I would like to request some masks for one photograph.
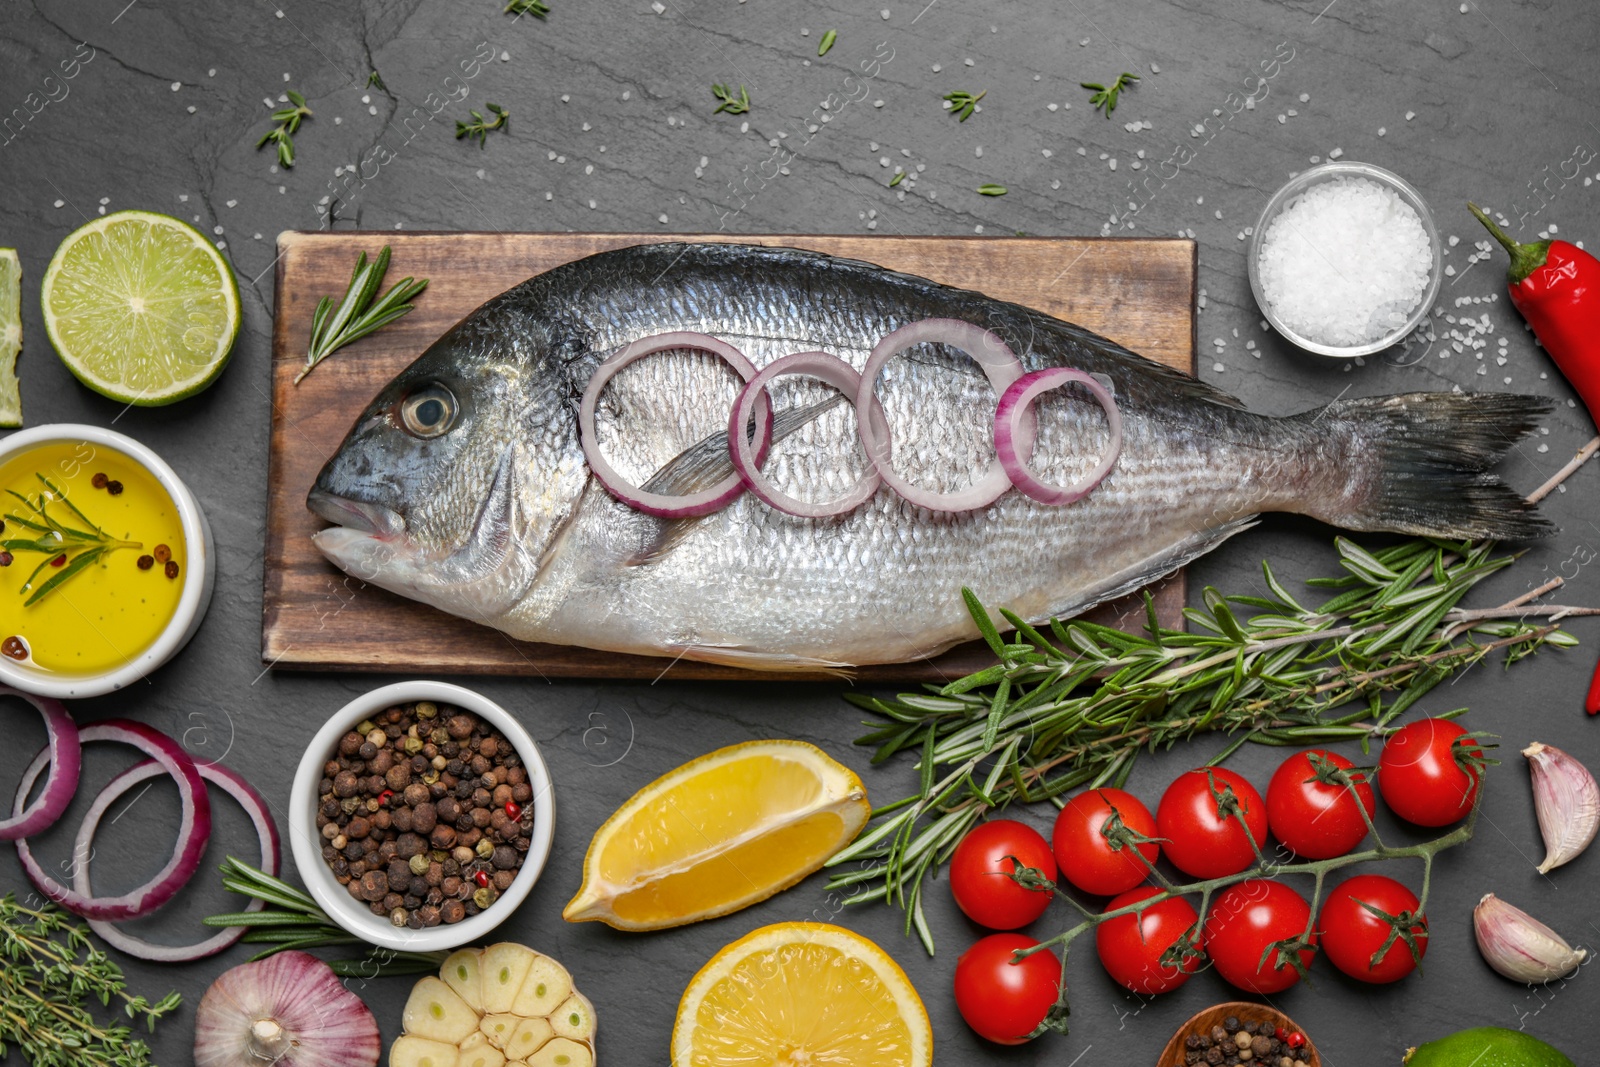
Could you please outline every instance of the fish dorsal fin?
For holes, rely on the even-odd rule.
[[[711,487],[734,472],[726,432],[712,434],[690,446],[658,469],[641,487],[645,491],[670,495],[686,495]],[[629,565],[642,565],[659,559],[673,549],[704,517],[656,520],[642,540],[639,550],[628,561]],[[819,402],[778,412],[773,420],[772,440],[775,445],[847,399],[841,395],[835,395]]]

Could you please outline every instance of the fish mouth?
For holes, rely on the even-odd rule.
[[[320,517],[343,528],[363,534],[380,541],[392,541],[405,533],[405,520],[396,511],[379,504],[349,499],[320,489],[313,489],[307,496],[307,508]]]

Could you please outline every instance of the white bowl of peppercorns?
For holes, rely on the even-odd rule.
[[[533,739],[502,707],[474,691],[449,683],[416,679],[378,688],[346,704],[312,737],[294,778],[291,845],[299,872],[313,898],[340,927],[372,944],[403,951],[441,951],[481,940],[525,899],[542,872],[553,837],[554,803],[548,771]]]

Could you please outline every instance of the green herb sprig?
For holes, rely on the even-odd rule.
[[[1103,109],[1107,119],[1117,106],[1120,92],[1140,80],[1138,75],[1123,71],[1109,87],[1098,83],[1080,83],[1082,88],[1094,90],[1090,98],[1091,105],[1095,110]]]
[[[947,103],[947,109],[963,123],[972,115],[977,104],[986,94],[988,90],[983,90],[975,95],[965,91],[955,91],[942,97]]]
[[[21,502],[26,511],[5,513],[5,525],[18,527],[25,532],[0,540],[0,548],[8,552],[44,553],[44,558],[33,570],[18,592],[28,595],[22,607],[31,607],[98,560],[116,550],[141,548],[141,543],[114,538],[91,520],[45,475],[36,472],[35,476],[43,487],[35,499],[8,489],[7,494]],[[47,510],[52,502],[62,504],[72,515],[72,520],[64,521]],[[36,580],[53,565],[56,571],[41,584],[35,585]]]
[[[486,121],[482,113],[476,110],[469,111],[475,121],[468,123],[457,119],[455,137],[459,139],[477,140],[481,149],[485,147],[489,132],[506,128],[509,121],[509,110],[491,102],[485,106],[496,117],[491,121]]]
[[[181,998],[175,991],[153,1003],[142,996],[129,994],[122,970],[94,943],[88,928],[51,903],[35,907],[17,901],[13,893],[0,898],[0,1034],[0,1051],[14,1049],[34,1067],[148,1067],[152,1062],[150,1048],[126,1025],[102,1023],[89,1011],[92,1000],[104,1007],[117,1000],[120,1014],[153,1030],[157,1021],[180,1006]]]
[[[719,106],[714,110],[713,114],[725,112],[732,114],[748,113],[750,106],[750,100],[744,85],[740,86],[738,96],[734,96],[730,86],[719,84],[713,84],[712,89],[714,97],[720,101]]]
[[[1125,784],[1139,754],[1217,731],[1232,738],[1208,765],[1217,765],[1248,742],[1280,747],[1383,738],[1395,719],[1447,679],[1503,650],[1507,667],[1548,645],[1567,649],[1578,642],[1560,626],[1565,617],[1600,614],[1600,608],[1532,603],[1563,584],[1559,577],[1498,607],[1468,609],[1460,602],[1481,581],[1514,565],[1521,554],[1495,556],[1495,544],[1412,539],[1372,552],[1341,536],[1335,542],[1343,575],[1307,583],[1338,592],[1313,609],[1298,602],[1263,562],[1266,596],[1225,596],[1207,587],[1200,607],[1184,610],[1195,632],[1161,627],[1147,594],[1145,632],[1128,632],[1080,620],[1052,621],[1043,631],[1004,609],[1000,613],[1015,632],[1008,642],[972,592],[963,592],[976,626],[999,662],[945,686],[889,698],[852,694],[846,698],[875,715],[859,744],[875,746],[874,764],[906,751],[920,754],[917,792],[875,809],[873,826],[827,862],[838,869],[828,887],[848,891],[847,902],[885,901],[906,911],[906,925],[933,951],[921,899],[922,887],[982,816],[1015,803],[1061,802],[1070,789]],[[1578,468],[1588,449],[1528,499],[1539,500]]]
[[[391,254],[390,246],[385,246],[376,259],[369,263],[365,252],[360,253],[345,294],[336,306],[331,297],[321,298],[315,312],[306,363],[293,380],[296,385],[322,361],[338,349],[393,322],[413,309],[412,301],[428,286],[428,279],[417,281],[409,276],[396,283],[374,302],[375,296],[384,279]]]
[[[817,54],[819,58],[825,56],[833,46],[837,39],[837,31],[833,29],[829,29],[823,35],[820,41]]]
[[[292,135],[296,132],[302,120],[313,115],[302,95],[294,90],[287,90],[286,95],[291,103],[290,107],[275,110],[270,117],[279,124],[264,135],[257,143],[258,150],[269,143],[275,143],[278,161],[285,168],[293,168],[295,161],[295,151]]]
[[[542,19],[548,16],[550,8],[539,0],[509,0],[504,9],[504,13],[513,13],[519,15],[527,14]]]
[[[248,927],[242,942],[267,946],[251,957],[251,963],[285,950],[308,950],[322,947],[352,945],[367,946],[367,942],[335,925],[329,916],[304,892],[230,855],[220,867],[225,889],[265,903],[264,910],[236,912],[208,917],[201,922],[210,927]],[[436,971],[448,953],[442,952],[409,952],[371,947],[364,957],[333,961],[330,965],[340,976],[365,978]]]
[[[377,70],[372,70],[369,74],[366,84],[367,87],[375,87],[383,91],[387,91],[380,74]]]
[[[981,195],[992,197],[1005,196],[1008,192],[1007,187],[994,183],[984,183],[978,187],[976,191]]]

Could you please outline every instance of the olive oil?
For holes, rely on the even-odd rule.
[[[11,457],[0,465],[0,545],[11,544],[0,568],[0,635],[7,656],[41,670],[67,675],[95,675],[133,661],[153,644],[175,614],[184,583],[187,552],[178,508],[157,479],[135,460],[109,447],[81,441],[44,444]],[[17,543],[49,536],[24,525],[40,519],[18,496],[43,504],[49,516],[61,525],[84,530],[84,517],[107,536],[105,551],[31,603],[27,603],[51,577],[70,567],[71,546],[61,553],[17,548]],[[155,560],[166,554],[177,568]]]

